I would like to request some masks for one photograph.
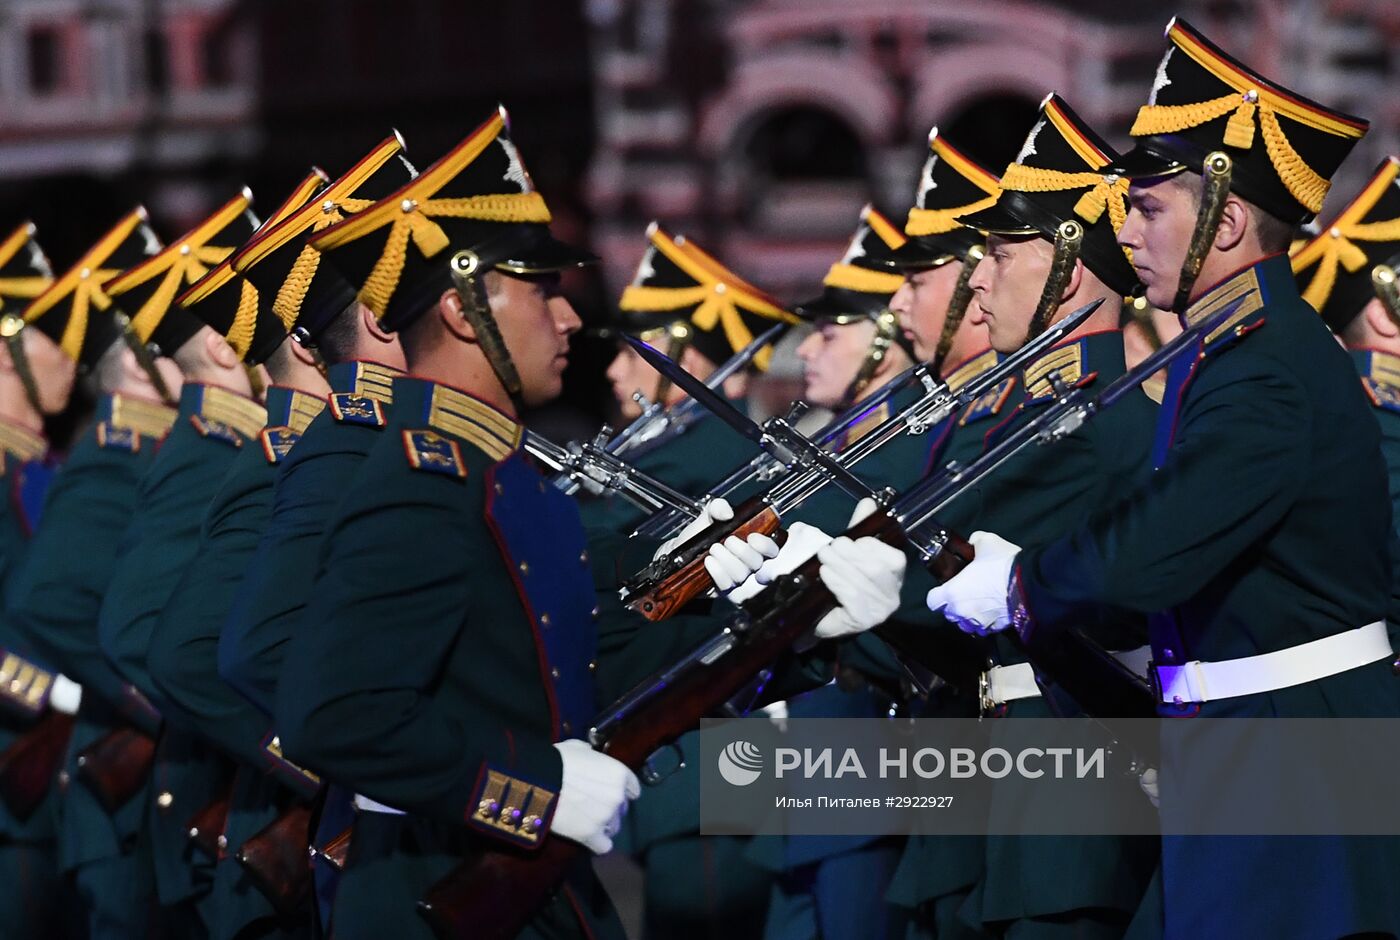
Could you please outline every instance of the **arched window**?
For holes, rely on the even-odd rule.
[[[870,191],[869,170],[864,146],[857,132],[841,117],[819,106],[804,104],[766,110],[749,119],[737,155],[737,213],[755,229],[772,233],[825,237],[846,229]]]

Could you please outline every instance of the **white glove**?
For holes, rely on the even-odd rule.
[[[840,535],[816,554],[821,563],[819,571],[821,580],[841,604],[822,618],[815,630],[816,638],[827,639],[864,632],[887,620],[897,609],[906,565],[906,557],[903,552],[878,539],[868,536],[854,540]]]
[[[712,544],[703,564],[719,591],[733,598],[732,592],[741,585],[750,580],[766,561],[777,558],[780,553],[779,546],[769,537],[760,533],[751,533],[744,539],[731,535],[723,541]]]
[[[639,781],[633,772],[619,761],[590,747],[584,740],[570,739],[552,745],[559,751],[563,765],[561,786],[551,828],[554,833],[583,845],[596,854],[604,854],[611,850],[613,838],[620,828],[629,803],[640,795]]]
[[[714,498],[705,503],[699,516],[686,525],[677,535],[663,542],[654,554],[653,561],[671,553],[675,548],[687,542],[694,536],[710,527],[715,522],[730,521],[733,517],[733,510],[724,498]]]
[[[58,674],[55,678],[49,700],[49,704],[54,710],[67,715],[75,715],[79,709],[82,696],[82,687],[64,675]]]
[[[1149,767],[1139,776],[1139,786],[1155,808],[1160,808],[1160,798],[1158,772],[1156,768]]]
[[[780,700],[762,707],[760,711],[765,714],[777,730],[781,733],[786,733],[788,729],[789,712],[787,700]]]
[[[831,537],[819,528],[798,521],[786,529],[786,540],[776,553],[769,556],[750,578],[727,594],[728,599],[735,604],[741,604],[762,591],[772,582],[785,574],[791,573],[816,554],[820,548],[830,542]]]
[[[1011,623],[1007,600],[1010,576],[1020,547],[993,533],[979,531],[972,534],[968,540],[975,550],[975,558],[963,571],[928,593],[926,602],[931,611],[940,613],[966,633],[984,636],[1006,629]]]

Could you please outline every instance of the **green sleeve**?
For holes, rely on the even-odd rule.
[[[520,615],[511,620],[519,605],[483,516],[485,465],[474,456],[464,480],[407,470],[399,442],[387,438],[370,454],[363,474],[328,529],[320,568],[304,618],[309,628],[297,631],[288,644],[274,714],[287,757],[386,805],[453,824],[469,818],[485,768],[509,768],[535,784],[558,792],[562,765],[549,737],[503,718],[537,700],[540,711],[545,707],[537,673],[511,668],[513,644],[526,644],[535,656],[531,631]],[[475,677],[466,689],[456,683],[465,673]]]
[[[1061,626],[1074,618],[1092,618],[1099,605],[1146,613],[1171,607],[1195,595],[1275,526],[1299,497],[1313,434],[1314,410],[1301,384],[1272,360],[1237,348],[1217,363],[1203,365],[1191,388],[1167,463],[1123,499],[1096,514],[1066,537],[1022,552],[1016,569],[1035,626]]]
[[[97,618],[118,557],[118,542],[130,519],[141,465],[134,454],[90,454],[86,440],[61,474],[46,506],[44,522],[34,537],[27,557],[12,578],[7,619],[40,657],[86,688],[84,693],[99,696],[149,732],[159,721],[131,695],[129,686],[102,653],[97,639]]]

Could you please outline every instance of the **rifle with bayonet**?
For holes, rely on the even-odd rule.
[[[570,481],[588,481],[602,488],[614,491],[645,511],[669,510],[691,519],[700,515],[700,504],[680,492],[607,451],[603,434],[593,441],[560,446],[527,429],[523,442],[525,449],[543,464]]]
[[[614,435],[606,424],[591,443],[582,445],[572,444],[563,449],[569,452],[590,447],[595,454],[621,457],[642,443],[658,443],[681,434],[706,412],[690,398],[668,409],[663,401],[649,402],[638,392],[634,397],[642,407],[642,413],[625,428]],[[717,390],[732,376],[748,366],[763,349],[779,340],[789,327],[787,323],[778,323],[766,330],[722,364],[703,381],[708,389]],[[574,495],[585,480],[600,482],[589,473],[578,473],[565,466],[555,466],[553,461],[546,460],[547,465],[553,466],[557,473],[551,482],[567,494]],[[636,504],[648,512],[669,511],[679,512],[679,518],[686,518],[685,513],[665,505]]]
[[[687,398],[669,409],[663,408],[652,415],[648,425],[633,431],[638,426],[636,421],[626,430],[634,433],[623,432],[608,449],[612,453],[620,456],[643,443],[656,444],[682,434],[697,420],[706,414],[705,408],[693,399]],[[790,327],[788,323],[778,323],[766,330],[715,370],[705,380],[706,387],[718,392],[729,378],[746,368],[762,350],[777,343]]]
[[[813,557],[748,601],[726,627],[675,664],[647,678],[605,712],[589,731],[589,744],[641,773],[651,756],[697,726],[702,718],[721,712],[728,701],[793,648],[838,603],[820,579],[820,560]],[[974,559],[974,549],[966,540],[939,523],[935,513],[1028,447],[1060,441],[1220,327],[1244,301],[1243,296],[1178,336],[1092,398],[1086,390],[1055,382],[1057,399],[967,467],[931,474],[844,533],[852,539],[870,536],[909,551],[941,581],[952,578]],[[532,855],[489,848],[473,856],[432,886],[419,905],[420,912],[443,940],[505,940],[518,934],[562,881],[585,849],[569,840],[548,837]],[[1072,630],[1050,637],[1010,634],[1024,649],[1037,674],[1056,684],[1092,717],[1103,723],[1122,717],[1151,717],[1156,704],[1149,685],[1081,632]],[[909,650],[884,624],[875,633],[907,654]],[[922,633],[951,635],[951,629],[925,628]],[[974,645],[977,641],[960,633],[955,638]],[[944,671],[947,660],[929,663]]]
[[[640,341],[630,340],[644,358],[733,428],[795,469],[766,492],[753,496],[735,509],[732,521],[713,524],[648,565],[622,587],[622,602],[651,620],[662,620],[714,586],[703,562],[710,545],[733,534],[742,539],[752,533],[777,535],[782,518],[832,482],[856,499],[868,497],[886,503],[889,494],[874,491],[849,469],[903,433],[919,434],[944,421],[1066,337],[1092,314],[1103,301],[1095,300],[1074,311],[1013,354],[954,392],[926,377],[924,395],[835,455],[801,434],[783,419],[771,419],[760,427],[724,400],[704,389],[668,358]]]
[[[833,449],[851,430],[897,394],[918,383],[927,389],[939,383],[930,363],[921,363],[912,366],[880,387],[875,393],[837,415],[811,437],[813,442],[824,449]],[[727,498],[754,481],[770,483],[793,468],[767,451],[761,451],[756,456],[740,465],[707,492],[700,502],[715,498]],[[633,534],[637,537],[652,539],[665,539],[673,536],[690,520],[678,513],[664,510],[638,524]],[[802,414],[792,409],[784,418],[790,424],[796,423]],[[797,402],[792,408],[806,408],[805,403]]]

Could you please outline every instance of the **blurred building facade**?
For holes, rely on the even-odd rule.
[[[653,216],[700,239],[761,284],[791,298],[816,284],[867,198],[899,215],[907,208],[930,125],[996,170],[1014,155],[1042,96],[1055,89],[1112,142],[1121,144],[1153,78],[1170,5],[1082,1],[969,3],[964,0],[588,0],[594,47],[598,141],[586,188],[595,216],[595,247],[605,258],[611,286],[625,282],[639,254],[636,233]],[[1184,0],[1175,7],[1229,50],[1308,96],[1371,118],[1374,130],[1336,187],[1343,193],[1400,143],[1400,101],[1386,92],[1400,68],[1400,3],[1387,0]]]
[[[139,171],[152,183],[146,197],[155,213],[182,220],[195,217],[208,203],[207,165],[211,162],[246,162],[259,150],[257,40],[249,24],[234,14],[235,0],[6,0],[0,7],[0,173],[6,180],[41,180],[80,176],[102,178]]]

